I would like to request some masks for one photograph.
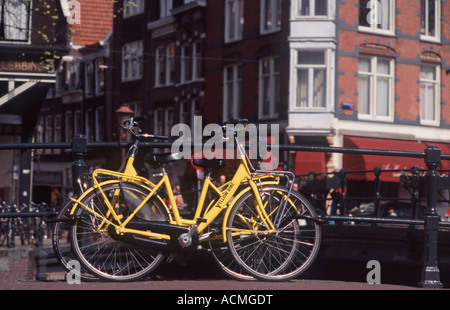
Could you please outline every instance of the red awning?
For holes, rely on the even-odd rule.
[[[295,168],[295,174],[297,175],[308,174],[312,171],[319,173],[326,173],[326,154],[321,152],[296,151]]]
[[[360,170],[372,170],[377,167],[383,170],[399,170],[394,172],[385,172],[380,175],[380,179],[383,181],[398,182],[401,171],[409,171],[414,165],[420,168],[427,169],[423,158],[415,158],[391,156],[371,155],[343,154],[343,168],[349,171]],[[346,136],[344,139],[344,147],[349,148],[356,148],[388,150],[420,152],[424,152],[427,146],[435,145],[441,148],[442,154],[448,154],[450,150],[450,144],[437,143],[431,142],[421,142],[404,140],[384,139]],[[375,177],[374,173],[360,173],[356,174],[347,174],[350,179],[373,180]],[[450,169],[450,161],[442,161],[439,169]]]

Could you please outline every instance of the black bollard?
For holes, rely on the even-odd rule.
[[[439,219],[436,209],[436,205],[440,178],[436,170],[440,163],[441,150],[435,146],[428,146],[425,151],[425,164],[427,165],[428,171],[425,177],[427,197],[427,208],[425,212],[425,225],[424,229],[425,237],[425,256],[424,267],[422,271],[422,281],[418,284],[422,287],[427,288],[441,288],[444,286],[440,281],[440,272],[438,266],[438,241]]]

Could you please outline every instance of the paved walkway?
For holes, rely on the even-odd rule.
[[[181,291],[193,290],[210,291],[269,291],[333,290],[421,290],[421,288],[415,287],[397,285],[381,284],[370,285],[366,283],[338,281],[314,280],[298,280],[286,282],[241,281],[229,280],[190,280],[178,280],[148,281],[124,283],[96,282],[83,282],[79,284],[68,284],[67,282],[59,280],[49,281],[16,281],[0,282],[0,290],[84,290],[158,290]]]

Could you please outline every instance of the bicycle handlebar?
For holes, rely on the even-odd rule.
[[[126,130],[137,139],[142,139],[140,138],[149,139],[168,140],[171,138],[167,136],[158,135],[144,134],[140,134],[141,130],[138,122],[142,121],[147,120],[147,116],[136,116],[138,117],[133,117],[124,121],[122,127]],[[236,119],[227,121],[221,126],[224,131],[229,129],[228,125],[235,125],[242,124],[245,128],[248,124],[248,119],[243,118],[241,119]]]
[[[141,138],[148,139],[168,140],[171,139],[167,136],[158,135],[144,134],[140,134],[141,130],[139,127],[139,122],[147,119],[147,117],[145,116],[140,116],[136,117],[133,117],[124,121],[122,125],[122,127],[126,130],[137,139],[143,139]]]

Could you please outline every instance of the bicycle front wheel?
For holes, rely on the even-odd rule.
[[[104,221],[106,219],[112,220],[104,197],[99,190],[94,190],[84,198],[75,213],[75,220],[71,226],[71,243],[74,253],[83,265],[94,275],[104,280],[117,281],[130,281],[139,279],[146,276],[158,266],[164,258],[163,254],[158,251],[135,246],[115,239],[109,233]],[[133,183],[119,182],[102,186],[102,190],[110,204],[117,207],[116,212],[123,220],[133,212],[149,194],[149,190],[145,187]],[[168,222],[170,217],[163,205],[157,200],[150,199],[136,215],[133,220]],[[86,209],[84,205],[102,216],[96,216]]]
[[[314,221],[316,213],[308,201],[298,192],[292,191],[288,198],[288,188],[276,185],[268,185],[262,187],[261,197],[267,217],[257,210],[257,204],[253,192],[249,191],[238,200],[231,210],[227,222],[227,240],[229,248],[235,260],[250,275],[260,280],[275,281],[285,281],[296,277],[308,269],[316,257],[319,250],[321,239],[321,227]]]

